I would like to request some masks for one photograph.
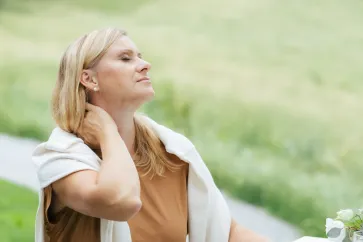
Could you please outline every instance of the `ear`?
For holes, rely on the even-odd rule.
[[[80,81],[82,85],[86,87],[86,88],[92,90],[97,91],[99,90],[99,86],[94,74],[93,71],[89,70],[83,70],[81,76]]]

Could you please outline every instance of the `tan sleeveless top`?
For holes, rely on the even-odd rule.
[[[52,204],[52,200],[55,196],[50,185],[44,189],[44,215],[46,236],[46,241],[53,242],[78,242],[82,241],[93,242],[100,242],[100,219],[87,216],[77,212],[67,207],[65,207],[57,213],[54,213],[54,201]]]
[[[171,161],[183,165],[179,170],[172,172],[168,170],[165,171],[164,177],[154,176],[151,181],[149,176],[140,177],[142,209],[132,218],[128,222],[130,229],[133,242],[147,242],[151,241],[160,242],[185,242],[188,231],[188,217],[187,186],[188,164],[182,161],[174,155],[168,155]]]
[[[188,171],[188,164],[182,161],[176,156],[168,154],[170,161],[182,164],[181,168],[173,172],[166,170],[163,177],[155,176],[150,180],[150,176],[140,176],[140,180],[142,209],[132,218],[128,222],[131,232],[132,242],[146,242],[150,241],[165,242],[185,242],[188,231],[187,183]],[[81,241],[94,242],[100,242],[100,219],[87,216],[66,207],[54,214],[53,210],[55,195],[52,191],[51,185],[44,189],[45,201],[44,203],[45,225],[47,241],[52,242],[77,242]]]

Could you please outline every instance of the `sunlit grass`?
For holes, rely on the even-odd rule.
[[[19,242],[17,241],[27,242],[34,241],[34,232],[35,216],[38,202],[38,198],[36,194],[32,192],[25,188],[19,186],[13,185],[4,181],[0,180],[0,191],[2,192],[2,196],[0,196],[0,229],[1,241],[6,242]]]

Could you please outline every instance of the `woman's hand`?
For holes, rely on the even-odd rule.
[[[233,218],[232,220],[230,233],[229,242],[271,242],[268,239],[261,236],[250,230],[243,227],[236,223],[236,222]]]
[[[86,114],[83,122],[81,126],[78,131],[78,135],[83,139],[86,144],[95,149],[100,147],[107,134],[111,132],[117,132],[117,127],[114,121],[110,115],[103,109],[97,106],[91,105],[93,104],[86,103]]]

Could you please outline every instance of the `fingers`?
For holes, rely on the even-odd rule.
[[[78,137],[83,137],[84,131],[83,133],[84,128],[82,123],[77,130],[76,133]]]
[[[89,111],[95,111],[96,110],[96,106],[91,104],[87,102],[86,103],[86,110]]]

